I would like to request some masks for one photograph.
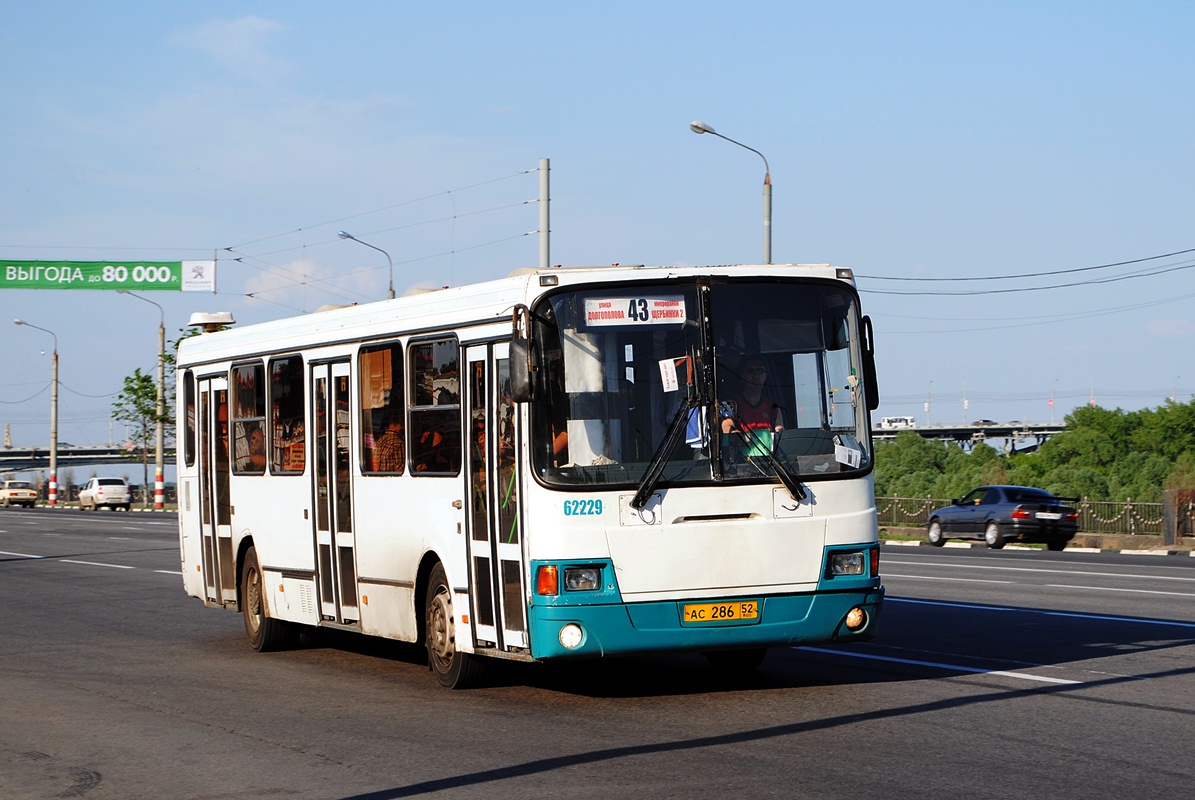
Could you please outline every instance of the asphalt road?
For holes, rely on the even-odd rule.
[[[239,615],[205,608],[182,593],[173,515],[0,508],[0,798],[398,798],[402,797],[735,798],[1190,798],[1195,789],[1195,558],[885,546],[881,565],[889,595],[879,638],[861,647],[773,651],[755,676],[730,686],[696,656],[631,659],[567,666],[510,666],[488,688],[454,693],[437,687],[418,648],[356,637],[323,636],[298,650],[260,655],[247,647]]]

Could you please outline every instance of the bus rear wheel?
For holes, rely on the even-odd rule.
[[[425,640],[429,661],[429,667],[441,685],[451,689],[462,689],[477,685],[484,679],[485,668],[479,657],[456,650],[455,619],[451,590],[442,565],[437,563],[430,574],[425,603]]]
[[[240,592],[240,601],[247,635],[254,650],[264,652],[283,649],[291,645],[294,639],[294,628],[290,623],[272,618],[268,616],[263,596],[263,580],[260,565],[255,548],[250,547],[246,554],[242,568]]]

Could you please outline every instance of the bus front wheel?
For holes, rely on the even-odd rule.
[[[484,676],[484,666],[476,656],[460,652],[456,649],[455,630],[455,617],[451,590],[442,565],[437,563],[430,575],[425,602],[425,639],[430,668],[441,685],[453,689],[463,689],[478,684]]]
[[[283,649],[290,645],[293,639],[293,627],[290,623],[269,617],[266,612],[266,607],[263,597],[263,580],[260,565],[255,548],[250,547],[246,554],[242,568],[240,601],[247,635],[254,650],[261,652]]]

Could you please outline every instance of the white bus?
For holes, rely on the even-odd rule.
[[[880,428],[885,429],[903,429],[916,427],[916,422],[914,416],[887,416],[881,418]]]
[[[182,341],[178,354],[178,460],[180,543],[185,590],[208,606],[240,611],[255,650],[290,647],[304,629],[323,627],[425,644],[436,679],[449,688],[477,683],[491,658],[525,661],[651,652],[699,652],[723,670],[753,670],[770,647],[865,640],[873,636],[882,604],[868,411],[878,407],[870,321],[861,315],[851,271],[826,265],[526,269],[500,280],[207,333]]]

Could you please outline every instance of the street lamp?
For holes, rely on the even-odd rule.
[[[393,279],[393,263],[389,253],[381,248],[359,239],[346,231],[338,231],[338,236],[342,239],[349,239],[383,253],[387,258],[389,266],[389,283],[388,298],[393,299],[395,294]]]
[[[699,121],[694,121],[690,124],[690,128],[694,133],[701,134],[709,133],[744,148],[759,155],[764,162],[765,168],[765,175],[763,185],[763,248],[764,264],[772,264],[771,245],[772,197],[772,186],[770,178],[770,169],[766,157],[759,151],[744,144],[716,132],[711,126]]]
[[[154,509],[159,510],[164,509],[164,476],[165,376],[165,336],[164,311],[161,305],[154,301],[126,290],[118,290],[119,293],[127,295],[154,305],[158,308],[160,315],[160,323],[158,333],[158,373],[156,400],[155,482],[154,495]]]
[[[51,404],[50,437],[50,472],[48,492],[48,506],[57,506],[57,462],[58,440],[58,396],[59,386],[58,371],[59,367],[58,344],[57,336],[54,332],[19,319],[15,319],[14,323],[19,326],[23,325],[48,333],[53,337],[54,345],[52,360],[52,381]]]

